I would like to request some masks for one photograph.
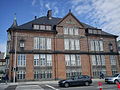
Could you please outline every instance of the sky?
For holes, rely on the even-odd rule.
[[[1,1],[0,4],[0,51],[5,52],[6,52],[7,35],[7,31],[10,26],[12,25],[14,17],[15,12],[16,14],[16,16],[18,25],[19,25],[23,24],[34,19],[34,16],[40,17],[42,16],[46,16],[48,10],[52,10],[52,15],[55,17],[64,17],[69,11],[70,8],[71,10],[71,11],[80,21],[95,27],[102,29],[102,30],[115,35],[119,36],[118,39],[119,41],[120,39],[120,0],[0,0]]]

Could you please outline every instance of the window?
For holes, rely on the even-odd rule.
[[[20,47],[23,48],[24,48],[24,41],[20,41]]]
[[[65,50],[69,50],[69,39],[65,39],[64,42],[64,44]]]
[[[64,34],[68,35],[69,34],[68,27],[64,27],[63,31],[64,29]]]
[[[51,26],[46,26],[46,30],[51,30]]]
[[[81,66],[80,55],[77,55],[72,54],[68,55],[65,55],[66,66]]]
[[[52,78],[52,71],[50,70],[42,70],[40,73],[40,78],[43,79],[48,78]]]
[[[45,25],[40,25],[40,30],[45,30]]]
[[[25,71],[21,70],[17,72],[17,79],[22,80],[20,79],[25,79]]]
[[[20,66],[26,66],[26,55],[24,54],[18,54],[18,60],[17,65]]]
[[[92,65],[97,65],[102,66],[100,65],[105,66],[105,59],[104,55],[91,55],[92,63]]]
[[[39,77],[40,71],[36,70],[34,72],[34,79],[39,79]]]
[[[76,55],[76,62],[77,66],[81,66],[81,64],[80,55]]]
[[[96,59],[95,55],[91,55],[92,61],[92,65],[96,65]]]
[[[110,55],[110,61],[111,65],[116,65],[116,59],[114,55]]]
[[[35,54],[34,57],[34,66],[52,66],[52,55],[50,54],[42,54],[38,55],[40,54]]]
[[[46,59],[45,54],[41,54],[40,57],[40,65],[42,66],[46,66]]]
[[[80,50],[80,47],[79,40],[75,40],[75,48],[76,50]]]
[[[71,65],[74,66],[76,65],[75,56],[76,55],[71,55]]]
[[[73,28],[69,28],[69,34],[72,35],[73,35]]]
[[[72,39],[70,39],[70,49],[73,50],[74,50],[74,46],[75,48],[74,44],[74,40]]]
[[[34,49],[39,49],[39,37],[34,37]]]
[[[39,25],[34,25],[33,28],[35,29],[39,29]]]
[[[90,47],[91,51],[103,51],[103,41],[99,40],[91,40],[90,43]]]
[[[80,50],[80,47],[79,40],[73,39],[64,39],[64,46],[65,50]]]
[[[51,50],[51,38],[46,38],[47,40],[47,50]]]
[[[109,45],[110,52],[111,51],[113,51],[113,46],[111,42]]]
[[[47,50],[51,50],[51,38],[44,38],[38,37],[34,37],[34,49]]]
[[[65,55],[66,66],[70,66],[70,56],[69,55]]]
[[[79,35],[78,28],[74,28],[74,35]]]
[[[37,54],[35,55],[34,56],[34,66],[39,66],[39,55]]]
[[[48,53],[47,58],[47,66],[52,66],[52,55],[49,55]]]
[[[41,50],[45,50],[46,49],[45,38],[40,38],[40,48]]]
[[[90,29],[88,31],[91,35],[93,30]]]
[[[103,51],[103,41],[99,41],[100,47],[100,51]]]

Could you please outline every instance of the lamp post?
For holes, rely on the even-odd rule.
[[[15,83],[16,71],[16,56],[17,44],[17,31],[15,34],[15,51],[14,62],[13,75],[13,82]]]

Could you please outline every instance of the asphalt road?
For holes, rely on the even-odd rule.
[[[2,90],[100,90],[99,89],[97,83],[98,82],[94,82],[92,85],[88,86],[78,86],[66,88],[62,87],[60,87],[56,84],[58,83],[54,84],[48,84],[50,83],[42,84],[27,84],[13,85],[9,86],[5,89]],[[115,84],[107,84],[103,82],[103,87],[102,85],[103,89],[104,90],[118,90],[117,87],[117,85]],[[3,89],[0,89],[1,90]]]

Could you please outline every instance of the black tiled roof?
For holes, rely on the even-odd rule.
[[[32,30],[33,29],[32,25],[33,27],[33,24],[42,24],[51,25],[52,26],[52,30],[54,30],[53,27],[58,24],[61,19],[62,21],[62,18],[60,18],[52,17],[52,19],[48,19],[47,16],[43,16],[43,17],[38,18],[26,23],[16,27],[18,29]],[[96,29],[96,30],[98,29],[94,27],[89,25],[82,22],[80,22],[84,27],[85,28]],[[108,33],[104,31],[102,31],[102,35],[106,35],[115,36],[115,35]]]
[[[51,25],[53,28],[54,25],[58,25],[57,24],[61,19],[62,18],[58,18],[52,17],[52,19],[48,19],[47,16],[43,16],[43,17],[38,18],[31,21],[22,25],[18,26],[19,29],[28,29],[32,30],[33,29],[32,25],[35,24],[42,24]]]

